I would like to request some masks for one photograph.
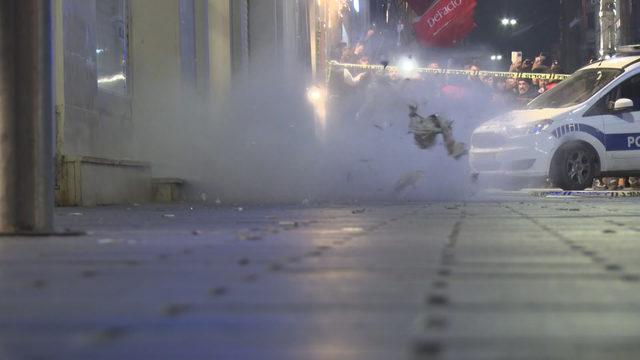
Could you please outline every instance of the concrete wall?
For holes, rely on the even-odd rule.
[[[105,73],[100,61],[109,64],[112,72],[118,72],[117,60],[100,58],[100,42],[118,46],[122,32],[114,32],[115,38],[104,37],[111,29],[109,22],[100,22],[102,14],[120,5],[105,5],[119,0],[55,0],[58,12],[57,22],[62,26],[56,37],[58,88],[57,106],[59,154],[68,156],[151,161],[153,177],[175,177],[185,179],[187,184],[205,181],[223,175],[224,170],[214,166],[209,159],[229,156],[222,153],[212,154],[212,143],[228,135],[229,123],[239,120],[230,115],[231,85],[237,81],[233,74],[258,74],[262,78],[276,67],[283,71],[292,71],[299,76],[305,69],[288,67],[289,63],[298,65],[303,57],[310,67],[311,57],[308,52],[313,35],[308,32],[306,20],[307,5],[315,2],[308,0],[128,0],[128,17],[114,22],[128,25],[126,33],[128,44],[125,54],[127,64],[120,75],[126,78],[126,86],[104,86]],[[209,164],[207,169],[198,169],[199,164]]]
[[[183,18],[180,17],[180,0],[136,0],[131,2],[131,32],[130,39],[135,158],[152,161],[154,177],[178,177],[191,181],[199,177],[197,164],[202,163],[202,159],[210,156],[203,147],[210,141],[211,124],[224,121],[231,78],[231,29],[229,0],[194,0],[195,16],[186,16],[182,7]],[[195,83],[186,81],[183,61],[193,62],[193,53],[195,53]],[[184,23],[185,19],[192,19],[195,38],[185,36],[185,30],[192,25]],[[186,54],[183,41],[194,41],[195,51]]]
[[[171,163],[171,152],[177,146],[176,139],[180,131],[181,109],[181,74],[179,32],[180,28],[179,9],[179,2],[175,0],[135,0],[131,2],[130,39],[135,154],[137,159],[148,159],[154,161],[154,170],[158,169],[162,174]]]
[[[311,57],[309,53],[311,49],[309,31],[310,24],[306,22],[309,2],[313,7],[314,3],[303,0],[248,0],[248,35],[250,72],[257,73],[264,71],[264,64],[267,59],[283,64],[286,68],[293,64],[306,63],[311,69]]]

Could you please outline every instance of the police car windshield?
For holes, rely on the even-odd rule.
[[[599,68],[594,69],[587,69],[578,71],[568,79],[561,82],[552,89],[539,96],[528,104],[527,108],[531,109],[554,108],[563,108],[579,104],[587,100],[622,73],[623,71],[619,69]]]

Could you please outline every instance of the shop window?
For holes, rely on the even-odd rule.
[[[128,31],[127,20],[128,0],[101,0],[96,2],[96,20],[97,24],[96,41],[97,46],[96,51],[97,65],[98,85],[99,89],[118,94],[125,95],[128,93],[128,73],[127,69],[128,63]]]

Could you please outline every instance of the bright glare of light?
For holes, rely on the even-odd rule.
[[[496,55],[492,55],[491,58],[492,61],[494,61],[498,58],[497,57]]]
[[[126,80],[126,78],[124,74],[120,73],[109,77],[103,77],[98,79],[98,84],[105,84],[112,83],[120,81]]]
[[[502,55],[497,55],[497,60],[502,60],[503,56],[502,58]]]
[[[311,86],[307,91],[307,98],[309,102],[315,105],[323,101],[325,96],[324,95],[324,91],[320,88],[316,86]]]
[[[103,49],[98,48],[97,50],[96,48],[96,54],[99,54],[97,55],[104,53],[105,50]]]
[[[360,1],[358,0],[353,0],[353,6],[356,13],[359,13],[360,11]]]
[[[512,19],[509,21],[510,25],[514,26],[517,25],[517,21],[516,19]]]
[[[404,57],[399,61],[398,68],[399,71],[402,76],[407,77],[411,76],[413,73],[417,68],[418,67],[416,62],[413,58]]]
[[[510,21],[508,18],[503,18],[501,21],[502,25],[506,26],[509,25]]]
[[[322,140],[326,137],[327,123],[327,111],[326,106],[327,94],[326,90],[317,86],[312,86],[307,89],[307,98],[313,107],[315,115],[315,129],[316,135],[318,139]]]

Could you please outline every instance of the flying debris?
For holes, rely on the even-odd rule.
[[[438,134],[442,134],[444,141],[446,147],[449,155],[455,159],[458,159],[468,153],[468,149],[467,144],[455,141],[452,128],[453,122],[442,118],[435,113],[425,118],[417,113],[418,108],[414,105],[409,105],[410,113],[409,133],[413,134],[417,146],[421,149],[428,149],[434,146]]]
[[[396,183],[393,189],[395,193],[401,193],[410,188],[415,188],[417,184],[424,176],[424,171],[420,170],[416,170],[418,171],[413,171],[406,174],[399,179]]]

